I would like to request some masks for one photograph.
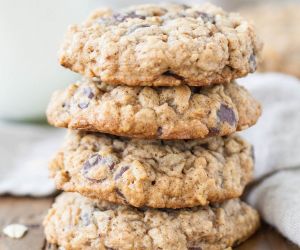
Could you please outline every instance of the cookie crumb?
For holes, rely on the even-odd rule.
[[[28,230],[29,229],[25,226],[21,224],[10,224],[3,229],[3,233],[7,236],[11,238],[18,239],[23,237]]]

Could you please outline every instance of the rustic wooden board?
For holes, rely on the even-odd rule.
[[[53,201],[53,198],[43,198],[39,199],[27,198],[26,197],[20,198],[6,196],[0,198],[0,250],[40,250],[44,249],[46,244],[41,223],[44,216]],[[256,234],[236,249],[237,250],[300,250],[299,248],[278,234],[274,229],[269,226],[264,224]],[[12,223],[20,223],[29,227],[28,233],[21,239],[11,239],[3,235],[2,232],[3,227]]]
[[[0,250],[42,250],[45,244],[45,239],[43,233],[43,229],[41,223],[45,214],[47,210],[51,205],[53,200],[52,198],[40,198],[42,199],[24,198],[0,197],[0,231],[1,229],[0,238]],[[20,223],[26,225],[29,229],[25,236],[21,239],[11,239],[3,235],[2,231],[3,227],[12,223]]]

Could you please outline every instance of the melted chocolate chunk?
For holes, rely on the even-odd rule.
[[[208,136],[217,136],[219,134],[220,130],[217,128],[212,127],[214,128],[209,128],[209,131]]]
[[[122,176],[129,168],[129,166],[123,166],[119,172],[119,174],[118,172],[115,176],[115,180],[119,179],[121,176],[122,178]]]
[[[200,247],[189,247],[188,250],[202,250],[202,248]]]
[[[222,122],[226,122],[230,124],[232,126],[236,124],[236,120],[235,115],[233,110],[226,105],[225,104],[221,104],[220,108],[217,112],[217,115],[221,123]]]
[[[93,155],[84,163],[83,168],[83,174],[87,174],[90,169],[98,164],[101,159],[101,156],[99,154],[95,154]]]
[[[78,104],[78,107],[81,109],[85,109],[89,106],[89,102],[82,102]]]
[[[99,166],[104,167],[102,166],[108,167],[111,171],[115,167],[115,163],[112,159],[104,157],[98,154],[94,154],[84,163],[82,171],[84,176],[88,179],[92,181],[99,181],[101,180],[96,180],[88,177],[87,175],[92,168]]]
[[[90,99],[92,99],[94,97],[94,93],[93,93],[91,88],[87,87],[88,88],[84,88],[83,92],[85,96],[86,96]]]
[[[130,18],[136,18],[144,20],[146,19],[146,17],[141,15],[136,14],[135,10],[124,14],[118,13],[117,13],[113,15],[114,20],[118,21],[119,22],[123,22]]]
[[[212,15],[205,12],[198,11],[194,12],[196,13],[196,15],[201,17],[201,18],[204,22],[205,23],[209,22],[213,24],[215,24],[215,17]]]
[[[137,25],[132,27],[128,30],[127,34],[133,33],[135,31],[139,29],[144,28],[150,27],[150,25],[148,24],[140,24],[142,25]]]

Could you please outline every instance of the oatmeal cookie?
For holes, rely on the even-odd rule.
[[[117,84],[135,86],[176,86],[184,83],[194,86],[202,86],[217,83],[225,83],[255,71],[262,45],[258,40],[252,26],[237,13],[228,13],[217,7],[209,4],[192,6],[173,4],[163,5],[144,5],[134,6],[117,12],[107,9],[101,9],[94,12],[84,24],[70,26],[60,51],[60,63],[67,68],[91,78],[95,77],[110,84]]]
[[[87,130],[123,136],[148,139],[194,139],[228,135],[236,131],[245,129],[255,124],[261,113],[260,104],[242,87],[234,83],[204,87],[191,87],[184,85],[173,87],[141,87],[113,86],[88,80],[70,85],[67,89],[55,92],[48,107],[47,114],[49,123],[55,126],[73,129]]]
[[[121,204],[128,204],[138,207],[147,206],[157,208],[178,208],[205,205],[211,202],[219,202],[228,199],[238,197],[242,194],[245,187],[252,179],[254,161],[253,150],[251,145],[237,135],[222,138],[216,137],[204,140],[145,140],[124,138],[96,133],[69,131],[64,145],[50,165],[51,177],[55,179],[57,188],[67,191],[78,192],[88,197],[100,199]]]
[[[139,209],[128,206],[120,206],[110,203],[102,201],[89,199],[74,193],[64,193],[57,199],[44,221],[45,231],[46,237],[49,242],[59,245],[66,250],[108,250],[112,249],[117,250],[155,250],[159,249],[170,250],[193,250],[197,249],[208,250],[222,250],[242,242],[255,232],[259,225],[259,217],[257,212],[251,207],[237,199],[226,201],[226,202],[205,207],[197,207],[190,209],[180,209],[176,210],[168,209],[151,209],[147,208]]]

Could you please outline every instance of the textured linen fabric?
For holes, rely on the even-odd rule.
[[[247,201],[256,208],[258,209],[261,216],[264,220],[278,229],[278,231],[295,243],[300,246],[300,234],[299,236],[300,228],[300,169],[294,169],[296,170],[281,171],[267,178],[251,191]]]
[[[247,199],[252,205],[258,209],[263,219],[267,222],[275,227],[286,237],[298,245],[300,245],[300,146],[300,82],[298,79],[280,74],[255,74],[240,81],[262,103],[263,109],[263,114],[256,126],[247,130],[241,134],[254,145],[256,158],[255,173],[258,183],[251,190]]]
[[[48,163],[52,157],[53,157],[62,141],[64,133],[60,130],[50,128],[45,126],[17,124],[0,122],[0,194],[26,195],[35,196],[45,196],[51,194],[55,191],[54,185],[48,177]]]
[[[239,79],[239,83],[248,89],[251,94],[262,104],[262,115],[257,124],[240,134],[254,145],[256,159],[255,172],[256,179],[273,171],[287,168],[300,167],[300,80],[286,75],[273,73],[261,74],[258,73],[243,79]]]

